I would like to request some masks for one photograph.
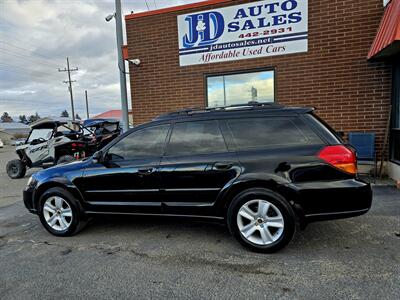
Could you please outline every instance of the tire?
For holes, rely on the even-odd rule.
[[[296,230],[296,216],[290,205],[282,196],[267,189],[259,188],[253,188],[244,191],[237,195],[232,201],[228,209],[227,216],[227,221],[230,232],[241,244],[253,251],[264,253],[273,253],[285,247],[294,237]],[[261,206],[262,212],[258,211]]]
[[[55,187],[48,190],[41,195],[38,205],[38,214],[41,222],[47,231],[56,236],[62,237],[71,236],[77,233],[83,229],[87,223],[87,219],[79,203],[70,192],[62,188]],[[53,225],[50,224],[54,221]]]
[[[60,157],[57,161],[57,165],[59,164],[68,163],[75,160],[75,158],[71,155],[64,155]]]
[[[13,179],[23,178],[25,176],[26,172],[26,166],[21,160],[17,159],[16,159],[8,162],[6,168],[8,176]]]

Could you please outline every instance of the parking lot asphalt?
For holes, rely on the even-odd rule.
[[[279,253],[269,255],[252,253],[240,246],[230,235],[226,227],[218,224],[190,221],[186,219],[109,217],[97,219],[78,235],[67,238],[57,238],[47,233],[42,227],[37,217],[26,210],[22,202],[21,192],[33,170],[28,171],[26,178],[15,180],[9,179],[5,171],[7,160],[16,157],[11,147],[0,149],[0,299],[61,299],[73,297],[96,299],[117,298],[121,299],[166,298],[207,299],[255,298],[270,299],[337,299],[341,298],[364,299],[400,299],[400,192],[392,187],[375,187],[373,206],[368,214],[355,218],[310,224],[306,229],[298,234],[295,240]]]

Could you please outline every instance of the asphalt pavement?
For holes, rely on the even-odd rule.
[[[355,218],[310,224],[306,229],[298,234],[295,240],[280,252],[268,255],[249,252],[231,237],[226,227],[218,224],[152,217],[105,217],[94,220],[86,229],[76,236],[67,238],[57,238],[47,233],[42,227],[37,216],[30,214],[23,205],[21,192],[33,170],[29,170],[25,179],[10,180],[4,170],[8,160],[16,157],[9,146],[0,151],[0,299],[59,299],[72,298],[105,299],[115,298],[122,299],[176,298],[185,299],[246,299],[250,298],[279,299],[400,299],[400,191],[392,187],[374,187],[374,199],[372,208],[368,214]]]

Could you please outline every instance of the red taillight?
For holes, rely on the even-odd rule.
[[[326,146],[319,152],[318,157],[335,167],[344,171],[351,174],[357,174],[357,161],[355,153],[350,149],[342,145],[336,145],[334,146]]]

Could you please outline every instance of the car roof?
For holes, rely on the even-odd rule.
[[[96,125],[107,124],[119,124],[119,121],[114,119],[88,119],[83,122],[83,126],[87,127],[98,126]]]
[[[31,123],[30,126],[32,129],[49,128],[53,128],[56,126],[62,125],[70,123],[79,124],[79,122],[77,121],[72,121],[71,119],[67,118],[60,117],[58,118],[42,118],[36,121]]]
[[[230,117],[235,117],[248,116],[257,114],[276,115],[286,115],[303,114],[312,112],[315,109],[311,107],[290,107],[284,106],[274,103],[268,103],[251,102],[241,105],[235,105],[222,107],[204,108],[189,108],[164,114],[157,117],[150,123],[162,121],[172,121],[193,119],[197,118],[204,119],[214,119]]]

